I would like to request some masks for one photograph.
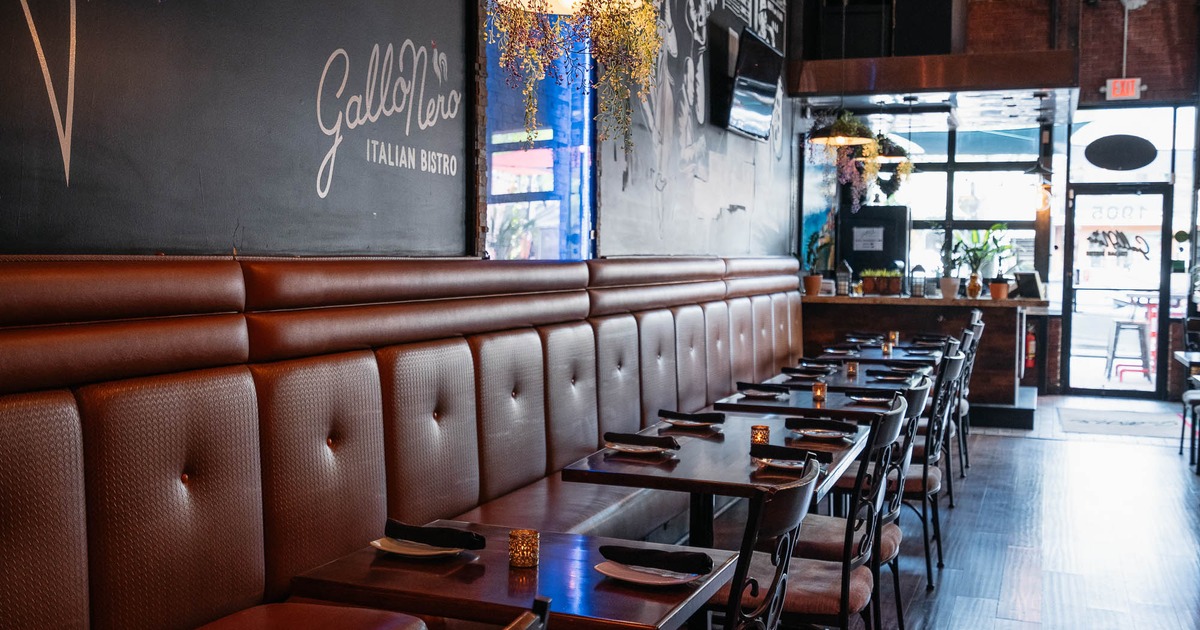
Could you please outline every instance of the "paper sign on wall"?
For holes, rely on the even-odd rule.
[[[852,247],[853,251],[883,251],[884,227],[856,227],[852,229]]]

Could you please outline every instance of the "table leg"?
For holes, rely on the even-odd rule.
[[[714,517],[714,502],[712,494],[700,493],[691,493],[690,498],[689,525],[689,546],[711,548],[713,547],[714,531],[713,525]]]

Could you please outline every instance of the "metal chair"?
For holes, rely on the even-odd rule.
[[[542,596],[537,596],[534,601],[530,611],[524,612],[513,621],[506,625],[503,630],[546,630],[548,627],[548,620],[550,599]]]

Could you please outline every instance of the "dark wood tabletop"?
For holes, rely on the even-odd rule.
[[[880,346],[863,346],[851,354],[824,352],[817,357],[822,360],[857,361],[861,364],[866,363],[885,365],[939,365],[944,352],[935,348],[921,348],[915,352],[899,347],[894,348],[891,354],[885,356]]]
[[[887,371],[888,367],[878,366],[860,366],[857,374],[853,379],[847,376],[844,369],[839,369],[819,377],[827,386],[830,391],[861,390],[900,391],[912,387],[918,382],[920,377],[926,375],[925,371],[914,373],[905,380],[895,380],[890,377],[884,377],[868,374],[868,370],[873,371],[882,370]],[[815,376],[801,376],[785,374],[781,374],[768,379],[765,383],[785,386],[797,390],[811,389]]]
[[[527,569],[510,568],[507,554],[508,528],[450,521],[436,521],[433,525],[457,527],[480,533],[488,539],[486,548],[443,559],[416,560],[395,556],[367,547],[293,578],[293,596],[421,614],[505,625],[530,607],[536,595],[551,598],[549,627],[589,629],[664,629],[681,627],[724,584],[731,579],[738,552],[708,549],[700,550],[677,546],[570,534],[540,532],[539,566]],[[604,561],[597,548],[608,544],[676,551],[704,551],[714,559],[714,572],[681,586],[649,587],[630,584],[604,576],[593,567]]]
[[[772,487],[794,482],[802,472],[760,467],[750,457],[750,427],[755,424],[771,426],[771,444],[792,446],[823,454],[822,459],[829,460],[814,492],[817,501],[823,497],[865,446],[868,427],[860,427],[852,439],[827,440],[801,439],[785,428],[785,417],[730,414],[719,429],[679,429],[662,422],[645,430],[643,434],[675,436],[681,447],[676,453],[653,456],[627,455],[605,448],[562,469],[562,478],[567,481],[670,490],[691,493],[689,545],[709,548],[712,544],[713,495],[754,498]]]

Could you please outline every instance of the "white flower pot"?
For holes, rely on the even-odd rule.
[[[958,294],[960,279],[956,277],[944,277],[939,279],[939,283],[943,299],[955,299]]]

